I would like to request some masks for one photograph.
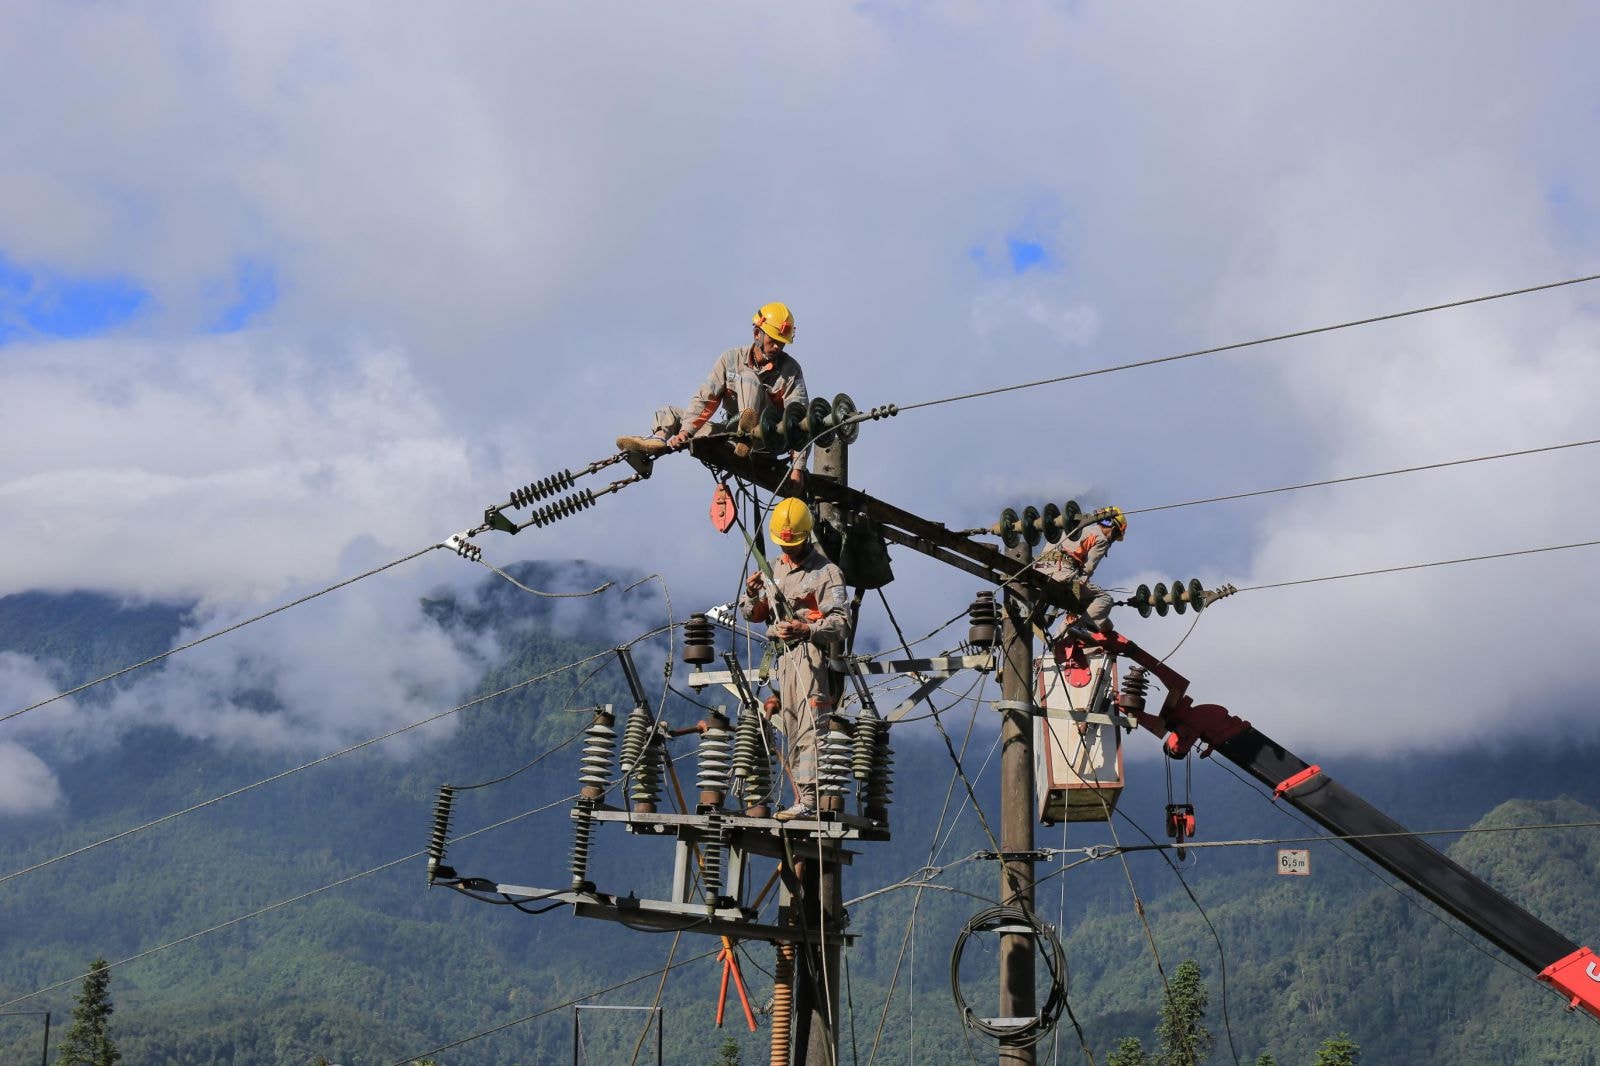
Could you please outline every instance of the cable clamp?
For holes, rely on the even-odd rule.
[[[1029,701],[1007,700],[994,700],[992,705],[997,712],[1002,713],[1020,712],[1032,717],[1039,717],[1044,713],[1043,709]]]
[[[471,561],[478,562],[482,560],[482,549],[470,541],[470,532],[454,533],[445,541],[443,546],[455,552],[462,557]]]

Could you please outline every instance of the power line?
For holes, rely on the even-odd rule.
[[[1156,512],[1262,496],[1310,488],[1327,486],[1503,459],[1551,452],[1600,444],[1600,439],[1586,440],[1447,461],[1335,478],[1167,504],[1124,510],[1129,515]]]
[[[620,982],[579,996],[533,1013],[472,1034],[455,1041],[397,1061],[391,1066],[409,1066],[417,1061],[460,1046],[472,1041],[539,1018],[596,997],[665,973],[717,955],[722,950],[720,947],[645,973],[639,974]]]
[[[232,798],[441,719],[615,653],[614,647],[478,697],[446,710],[260,780],[85,845],[0,877],[0,884],[87,852]],[[640,636],[631,643],[642,641],[660,632],[659,628]]]
[[[200,938],[372,875],[425,855],[426,850],[414,852],[314,889],[282,900],[108,964],[107,969],[119,967]],[[574,795],[564,797],[538,808],[527,811],[473,831],[451,838],[450,844],[471,838],[567,803],[574,799]],[[83,974],[47,986],[0,1004],[1,1009],[81,981],[89,975]]]
[[[1595,274],[1379,315],[1212,347],[1021,383],[898,406],[900,412],[1000,394],[1135,369],[1176,362],[1193,358],[1387,321],[1599,280],[1600,274]]]
[[[163,659],[277,614],[417,558],[444,545],[432,544],[413,553],[259,614],[100,677],[27,706],[0,716],[0,722],[4,722],[57,701],[157,662]]]
[[[1496,553],[1414,564],[1278,582],[1237,587],[1236,592],[1240,593],[1362,577],[1418,570],[1474,562],[1486,561],[1595,546],[1600,544],[1600,539],[1566,544]]]

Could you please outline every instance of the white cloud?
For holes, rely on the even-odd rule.
[[[0,60],[33,105],[0,114],[5,143],[29,146],[0,179],[0,246],[18,262],[130,276],[151,287],[160,309],[137,336],[0,352],[0,538],[37,549],[5,555],[0,588],[92,586],[138,595],[189,595],[237,609],[346,576],[353,542],[375,563],[470,524],[511,486],[600,457],[662,402],[681,402],[756,304],[776,296],[794,305],[814,393],[850,392],[862,406],[916,401],[1592,271],[1600,233],[1594,11],[1476,5],[1144,11],[1140,8],[1039,3],[819,4],[799,14],[728,3],[681,7],[480,6],[471,20],[409,5],[186,6],[140,9],[30,4],[10,14]],[[1569,291],[899,416],[864,428],[851,464],[854,483],[955,526],[989,524],[999,507],[1065,499],[1147,504],[1587,437],[1595,416],[1593,295]],[[1437,743],[1460,725],[1492,729],[1555,704],[1584,680],[1596,566],[1580,553],[1241,596],[1202,624],[1181,657],[1224,703],[1268,728],[1328,744]],[[1588,457],[1577,453],[1138,519],[1104,576],[1211,574],[1248,584],[1588,538]],[[743,546],[705,532],[707,477],[681,461],[552,529],[483,540],[490,559],[579,556],[664,572],[682,601],[720,598]],[[196,305],[244,256],[275,265],[282,300],[255,332],[190,339]],[[1061,269],[1003,281],[981,276],[966,250],[1028,217]],[[955,613],[972,584],[905,558],[892,594],[908,631]],[[1548,666],[1485,676],[1484,633],[1536,623]],[[314,660],[299,701],[337,684],[335,662],[285,638],[262,663]],[[1452,724],[1376,712],[1392,692],[1450,707]],[[402,673],[354,718],[373,725],[417,673]],[[399,623],[381,630],[432,668],[437,649]],[[1136,627],[1157,646],[1177,632],[1171,621]],[[195,691],[220,690],[232,668],[218,667]]]
[[[0,814],[7,815],[27,814],[50,809],[60,800],[60,786],[53,772],[40,758],[27,749],[11,741],[0,741]]]

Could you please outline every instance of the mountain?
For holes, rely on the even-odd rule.
[[[66,986],[0,1010],[51,1010],[64,1026],[77,976],[97,954],[116,962],[192,936],[113,970],[114,1032],[128,1064],[394,1063],[498,1026],[505,1028],[434,1056],[448,1066],[572,1061],[573,998],[645,974],[595,1002],[648,1007],[657,997],[657,968],[717,949],[708,936],[641,933],[557,911],[536,917],[426,887],[423,849],[438,785],[505,781],[458,792],[453,833],[462,834],[558,801],[576,791],[577,737],[596,703],[632,706],[618,669],[603,657],[592,679],[567,673],[460,712],[453,732],[399,751],[369,746],[0,884],[0,1003],[65,980]],[[1309,1062],[1320,1040],[1344,1030],[1364,1047],[1363,1063],[1600,1063],[1600,1029],[1488,954],[1480,942],[1330,843],[1314,843],[1311,878],[1278,877],[1274,845],[1193,850],[1182,871],[1198,906],[1158,854],[1090,861],[1040,884],[1038,911],[1063,929],[1072,1009],[1099,1061],[1122,1035],[1152,1040],[1161,983],[1129,886],[1136,886],[1166,973],[1193,957],[1207,973],[1217,1062],[1230,1062],[1228,1029],[1244,1063],[1269,1049],[1282,1064]],[[0,819],[0,877],[309,762],[318,754],[269,752],[143,725],[95,746],[36,745],[56,771],[66,800],[52,811]],[[957,932],[986,903],[955,892],[902,886],[852,906],[845,1047],[879,1063],[963,1063],[972,1059],[950,997],[949,957]],[[1490,742],[1451,754],[1342,761],[1324,768],[1406,823],[1424,828],[1600,821],[1594,749]],[[505,650],[462,701],[597,653],[652,626],[650,590],[588,600],[538,601],[494,577],[470,595],[437,594],[423,603],[426,618],[455,638]],[[922,866],[952,864],[937,884],[993,896],[994,864],[968,856],[991,846],[931,722],[896,728],[897,778],[891,842],[864,844],[846,877],[847,898],[904,881]],[[187,605],[131,605],[90,593],[31,593],[0,599],[0,649],[47,660],[63,686],[170,648],[189,616]],[[1593,871],[1600,868],[1600,835],[1592,829],[1471,834],[1442,840],[1454,857],[1575,940],[1600,942]],[[463,873],[523,884],[564,885],[572,833],[565,802],[452,846],[448,861]],[[707,957],[675,969],[661,992],[668,1062],[711,1062],[725,1037],[738,1037],[746,1063],[764,1060],[767,1031],[745,1035],[735,1001],[727,1030],[712,1027],[719,967]],[[1202,840],[1313,835],[1211,760],[1193,770]],[[659,894],[671,870],[667,845],[602,830],[592,875],[607,890]],[[638,1037],[636,1014],[585,1011],[582,1037],[590,1062],[628,1061]],[[1166,791],[1162,762],[1134,758],[1121,811],[1158,834]],[[991,826],[999,813],[994,760],[992,712],[982,706],[963,761]],[[527,565],[513,571],[525,584],[591,588],[608,576],[592,566]],[[0,1062],[37,1059],[38,1018],[0,1016]],[[1106,826],[1037,829],[1036,846],[1077,848],[1113,841]],[[758,1006],[770,995],[771,947],[749,941],[743,970]],[[976,946],[961,969],[964,992],[978,1006],[992,987],[990,956]],[[941,718],[959,749],[976,705],[957,701]],[[674,696],[664,712],[672,723],[690,723],[704,711]],[[1063,1062],[1082,1057],[1077,1035],[1064,1018],[1058,1044]],[[949,838],[932,847],[947,793]],[[1144,839],[1120,818],[1115,833],[1127,845]],[[883,1002],[898,961],[897,991],[886,1013]],[[974,1036],[970,1052],[985,1060],[993,1051]],[[660,691],[659,659],[644,683]]]

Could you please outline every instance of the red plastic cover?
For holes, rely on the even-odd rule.
[[[1539,974],[1539,979],[1553,986],[1568,997],[1571,1008],[1582,1008],[1592,1015],[1600,1018],[1600,957],[1592,950],[1585,947],[1548,967]]]

